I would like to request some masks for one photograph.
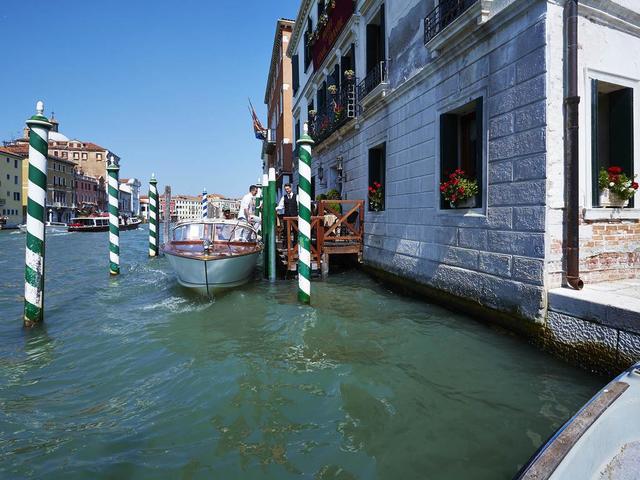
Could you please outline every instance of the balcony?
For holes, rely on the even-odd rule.
[[[358,84],[357,89],[358,98],[361,103],[363,102],[365,98],[374,92],[375,94],[371,97],[376,97],[378,93],[382,93],[388,84],[387,75],[387,61],[380,61],[376,66],[369,71],[364,79]]]
[[[311,124],[311,134],[316,144],[320,143],[345,124],[351,119],[355,118],[355,105],[356,107],[355,84],[353,81],[346,81],[341,89],[334,94],[329,93],[327,105],[324,111],[317,111],[315,117]]]
[[[427,44],[443,30],[452,23],[475,4],[480,3],[479,0],[440,0],[439,4],[424,18],[424,43]]]

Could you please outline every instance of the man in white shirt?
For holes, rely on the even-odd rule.
[[[255,227],[260,221],[260,217],[255,215],[255,197],[257,193],[258,189],[254,184],[249,187],[249,193],[245,194],[241,200],[240,209],[238,216],[239,219],[243,219]]]

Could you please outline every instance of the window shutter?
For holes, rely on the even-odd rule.
[[[386,52],[385,23],[385,7],[383,3],[380,8],[380,22],[378,38],[379,44],[378,49],[378,53],[379,61],[384,61],[386,56]]]
[[[625,88],[609,94],[610,102],[610,123],[609,128],[610,142],[610,161],[621,167],[628,176],[632,176],[634,172],[633,166],[634,162],[633,147],[633,89],[629,88]]]
[[[292,82],[293,94],[295,95],[299,87],[299,59],[298,55],[294,55],[292,58]]]
[[[366,28],[366,71],[365,75],[369,73],[375,66],[377,61],[378,39],[379,32],[379,28],[377,25],[369,24]]]
[[[476,177],[478,185],[478,194],[476,197],[476,203],[475,207],[482,207],[483,179],[483,157],[484,135],[485,130],[484,126],[483,111],[483,97],[479,97],[476,101],[476,110],[475,114],[476,128],[476,150],[475,154],[476,166]]]
[[[595,206],[599,206],[599,195],[598,176],[600,168],[600,164],[598,148],[598,106],[598,80],[592,79],[591,84],[591,132],[592,174],[592,204]]]
[[[440,117],[440,176],[441,182],[446,180],[449,174],[453,172],[458,167],[458,116],[454,114],[442,114]],[[441,208],[448,208],[448,205],[441,196]]]

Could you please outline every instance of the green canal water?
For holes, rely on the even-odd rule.
[[[109,279],[107,265],[107,233],[48,235],[45,326],[28,332],[21,328],[25,237],[20,233],[0,232],[0,479],[302,479],[510,479],[538,446],[605,382],[533,349],[519,338],[431,304],[399,296],[357,271],[335,274],[326,282],[314,282],[314,309],[297,304],[295,283],[256,281],[210,302],[179,288],[165,258],[147,259],[146,230],[122,233],[122,276]]]

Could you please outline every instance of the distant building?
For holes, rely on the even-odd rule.
[[[98,179],[91,176],[85,175],[80,171],[76,170],[74,180],[74,204],[77,209],[85,211],[94,211],[99,210],[103,211],[107,209],[107,194],[103,178]]]
[[[132,215],[137,216],[140,214],[140,192],[141,182],[136,178],[123,178],[119,180],[120,184],[120,190],[125,192],[130,193],[131,203],[128,209]]]
[[[198,219],[202,217],[201,196],[177,195],[175,197],[175,213],[178,221],[183,220]],[[174,199],[172,196],[172,202]]]
[[[50,121],[53,127],[49,133],[49,154],[62,159],[71,161],[76,165],[87,175],[99,178],[106,178],[106,159],[107,155],[114,155],[117,161],[121,159],[118,156],[101,146],[94,143],[69,138],[59,132],[59,123],[52,114]],[[17,141],[28,144],[29,132],[26,126],[24,132],[24,138]]]
[[[75,179],[75,164],[68,160],[48,154],[47,165],[47,184],[46,217],[48,221],[63,222],[67,223],[74,214],[76,208],[74,191]],[[26,213],[28,190],[28,158],[29,144],[24,142],[7,144],[3,149],[23,158],[22,169],[22,199],[23,215],[26,219]]]
[[[172,195],[170,203],[169,208],[170,221],[173,222],[177,221],[176,206],[176,199]],[[165,215],[165,197],[162,193],[159,197],[159,217],[161,221],[164,221]],[[146,202],[148,205],[148,198],[146,198]]]
[[[23,167],[24,157],[16,154],[6,149],[0,147],[0,229],[3,222],[7,226],[14,226],[24,222],[22,204],[22,187]]]
[[[267,138],[263,144],[263,158],[265,171],[272,166],[276,171],[276,187],[282,194],[283,184],[292,182],[293,160],[293,149],[291,135],[293,131],[292,112],[292,89],[292,61],[286,54],[294,24],[292,20],[278,19],[276,25],[271,60],[264,100],[268,110],[268,131]]]
[[[236,199],[225,198],[224,196],[217,194],[210,194],[208,197],[208,212],[209,218],[222,218],[224,210],[228,209],[233,217],[237,217],[240,206],[240,201]]]
[[[146,222],[149,218],[149,200],[148,196],[141,196],[140,199],[140,214]]]
[[[131,193],[126,184],[120,184],[118,203],[119,207],[119,211],[120,215],[129,217],[132,216],[131,206],[132,202],[132,197]]]

